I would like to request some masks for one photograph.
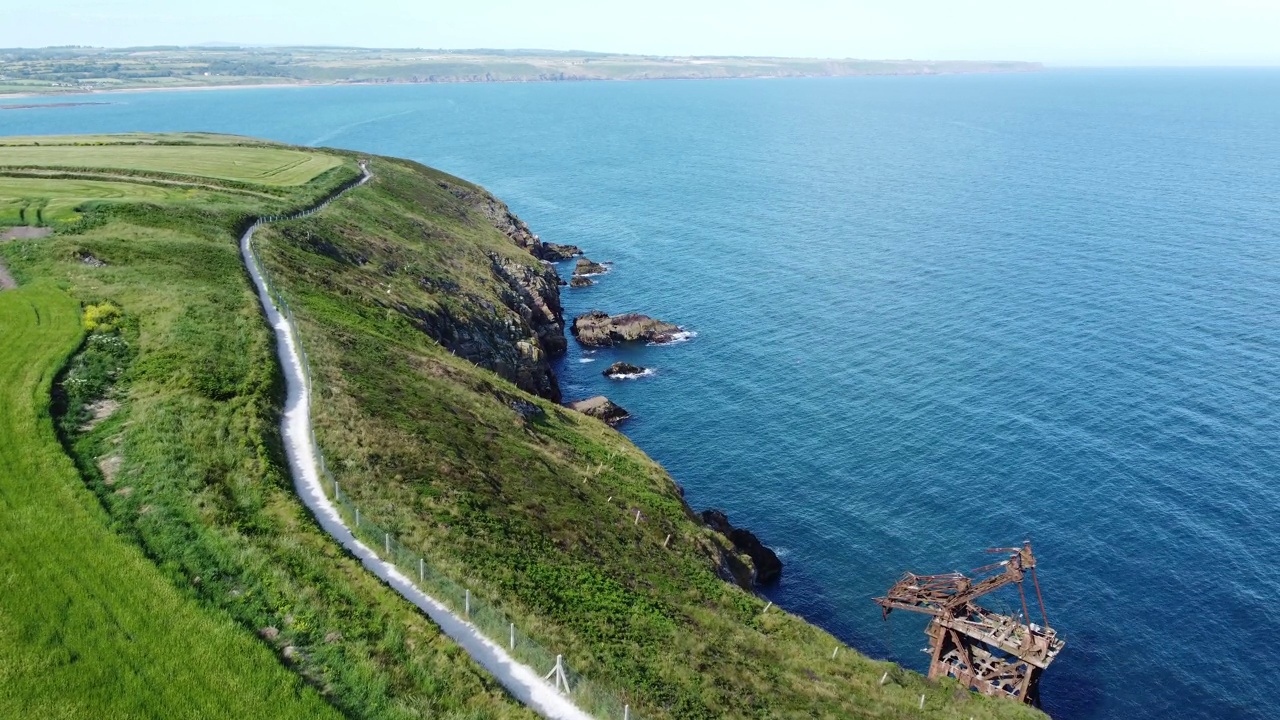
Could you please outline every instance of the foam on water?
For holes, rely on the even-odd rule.
[[[645,368],[642,372],[636,373],[622,373],[610,375],[607,378],[614,380],[632,380],[652,376],[656,374],[655,370],[651,368]]]
[[[686,342],[697,337],[698,333],[696,331],[682,330],[672,333],[668,339],[661,342],[652,342],[646,343],[647,346],[654,347],[668,346]]]

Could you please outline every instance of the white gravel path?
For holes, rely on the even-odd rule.
[[[482,666],[518,700],[543,717],[555,720],[591,720],[591,716],[583,712],[541,677],[549,668],[540,672],[513,659],[502,646],[488,639],[477,628],[419,589],[390,562],[380,558],[375,550],[356,539],[323,491],[310,438],[310,399],[307,392],[297,338],[271,298],[250,249],[254,228],[250,227],[240,240],[242,258],[254,282],[269,323],[275,332],[280,360],[286,378],[287,396],[281,426],[287,458],[297,494],[313,513],[325,531],[359,559],[363,565],[428,615],[440,628]],[[366,169],[361,185],[371,177]]]

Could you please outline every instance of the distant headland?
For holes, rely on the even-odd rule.
[[[320,47],[244,47],[221,46],[104,48],[72,46],[35,49],[0,49],[0,96],[63,94],[120,90],[198,89],[203,88],[276,85],[573,81],[833,77],[880,75],[923,75],[1036,72],[1044,69],[1040,63],[1012,61],[940,61],[784,58],[776,57],[657,56],[545,50],[451,50]]]

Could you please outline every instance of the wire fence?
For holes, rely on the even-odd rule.
[[[530,636],[493,602],[476,594],[429,563],[423,555],[406,546],[360,510],[351,497],[344,492],[331,472],[315,435],[314,425],[308,417],[309,436],[322,486],[353,535],[371,548],[381,549],[381,558],[392,563],[422,591],[474,626],[491,641],[505,648],[512,657],[540,672],[546,672],[545,679],[553,683],[557,690],[571,698],[580,709],[600,719],[641,720],[641,716],[630,706],[632,699],[627,694],[592,680],[573,670],[564,657]],[[299,354],[307,397],[314,400],[311,367],[293,311],[279,288],[271,279],[249,238],[248,253],[278,311],[287,322]],[[340,194],[368,179],[367,171],[362,179],[343,188],[321,204],[307,210],[289,214],[259,218],[250,226],[249,231],[271,222],[301,218],[322,210]]]

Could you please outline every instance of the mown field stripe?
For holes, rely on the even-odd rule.
[[[47,282],[0,293],[0,481],[0,717],[113,718],[156,717],[337,718],[337,713],[282,665],[267,648],[227,618],[202,612],[174,586],[136,549],[107,529],[105,515],[58,444],[49,411],[51,379],[81,339],[79,303]]]

